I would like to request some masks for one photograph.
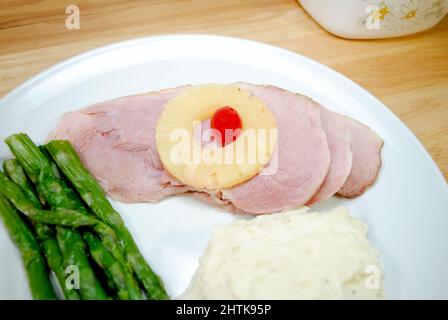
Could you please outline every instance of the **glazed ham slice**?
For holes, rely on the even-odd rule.
[[[321,119],[324,131],[325,131],[327,138],[331,161],[329,171],[321,187],[308,203],[310,205],[317,202],[325,200],[331,197],[341,189],[350,173],[352,165],[351,139],[351,133],[350,126],[347,126],[345,117],[334,112],[328,110],[320,105],[316,104],[320,111]]]
[[[381,150],[383,146],[383,141],[375,132],[365,125],[357,121],[347,117],[344,117],[345,125],[350,128],[352,140],[351,146],[353,161],[351,170],[343,186],[338,192],[339,195],[348,198],[352,198],[360,195],[370,186],[374,183],[378,175],[381,165]]]
[[[167,101],[175,96],[182,88],[176,88],[159,92],[125,97],[92,105],[78,111],[65,114],[56,129],[49,135],[48,140],[65,139],[69,140],[74,146],[88,170],[95,176],[105,190],[113,198],[125,202],[137,202],[141,201],[154,202],[171,195],[188,191],[188,187],[182,185],[165,171],[159,158],[155,143],[154,129],[160,115]]]
[[[269,213],[300,206],[330,197],[337,191],[343,196],[350,197],[362,193],[374,180],[378,172],[380,162],[379,153],[382,144],[371,130],[356,122],[329,111],[310,99],[272,86],[262,86],[240,83],[237,85],[263,100],[276,118],[279,134],[277,146],[277,171],[269,175],[264,175],[273,168],[271,162],[261,174],[237,186],[222,190],[196,190],[181,183],[164,169],[157,152],[154,133],[154,129],[167,101],[175,97],[184,87],[145,94],[125,97],[96,104],[63,116],[56,129],[49,135],[48,140],[66,139],[71,141],[84,163],[111,197],[124,202],[154,202],[175,194],[186,194],[229,211],[257,214]],[[373,157],[365,168],[363,164],[369,156]],[[350,140],[356,134],[356,139]]]
[[[278,154],[277,171],[273,174],[263,174],[270,169],[270,165],[255,177],[235,187],[222,191],[222,199],[228,200],[240,211],[253,214],[260,214],[274,212],[301,206],[307,203],[320,188],[328,172],[330,164],[330,159],[326,135],[322,128],[319,111],[313,101],[304,96],[299,95],[271,86],[258,86],[246,84],[240,84],[241,88],[247,90],[262,100],[273,114],[277,122],[278,134],[277,150]]]

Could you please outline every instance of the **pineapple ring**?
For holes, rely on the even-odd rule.
[[[167,171],[183,183],[199,189],[214,190],[233,186],[249,179],[258,174],[269,161],[274,151],[277,140],[277,134],[275,118],[260,99],[234,85],[226,85],[209,84],[190,87],[186,89],[176,97],[167,102],[155,128],[157,149],[162,163]],[[242,120],[243,126],[242,131],[235,141],[219,148],[201,148],[201,142],[193,135],[195,126],[202,121],[211,117],[215,110],[224,106],[230,106],[237,111]]]

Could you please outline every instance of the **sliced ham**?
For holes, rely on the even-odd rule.
[[[278,129],[277,157],[257,176],[232,188],[221,190],[196,190],[181,183],[164,169],[158,155],[155,142],[154,129],[167,101],[175,97],[183,87],[121,98],[96,104],[64,115],[56,129],[49,135],[48,139],[67,139],[71,141],[84,163],[111,197],[124,202],[158,201],[171,195],[184,193],[229,211],[256,214],[270,213],[300,206],[330,197],[337,191],[342,195],[348,197],[362,193],[376,178],[380,163],[379,154],[382,142],[370,129],[354,121],[328,111],[310,99],[272,86],[262,86],[240,83],[239,86],[261,99],[275,116]],[[273,167],[274,160],[277,160],[277,171],[270,175],[266,175]]]
[[[265,168],[261,174],[235,187],[222,191],[222,198],[228,200],[240,211],[255,214],[260,214],[274,212],[301,206],[307,203],[320,188],[329,170],[330,159],[326,136],[322,128],[319,110],[315,107],[315,103],[304,96],[294,94],[285,90],[271,86],[258,86],[246,84],[239,84],[242,88],[247,90],[262,100],[274,115],[277,122],[278,134],[277,150],[278,154],[278,160],[277,171],[272,175],[264,175]]]
[[[344,184],[351,170],[352,164],[351,139],[351,131],[349,126],[347,126],[345,118],[337,113],[330,111],[320,105],[316,104],[321,112],[321,119],[324,131],[325,131],[327,138],[331,161],[329,171],[321,187],[308,203],[310,205],[314,203],[328,199],[338,192]]]
[[[383,146],[383,141],[375,132],[365,125],[357,121],[347,117],[344,117],[346,126],[350,128],[352,140],[351,146],[353,161],[351,170],[343,186],[338,192],[338,194],[344,197],[351,198],[361,195],[366,189],[374,183],[378,175],[381,165],[381,150]]]
[[[78,111],[65,114],[56,129],[49,135],[48,140],[65,139],[71,141],[89,171],[95,176],[110,197],[125,202],[137,202],[142,201],[155,202],[171,195],[188,191],[188,187],[180,184],[164,170],[155,146],[154,129],[160,115],[167,101],[175,96],[182,88],[159,92],[125,97],[92,105]]]

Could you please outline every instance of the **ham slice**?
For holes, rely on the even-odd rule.
[[[294,94],[273,86],[258,86],[246,84],[240,84],[241,88],[247,90],[262,100],[274,115],[277,122],[278,134],[277,150],[278,154],[278,160],[277,171],[271,175],[263,175],[264,171],[269,170],[269,166],[262,170],[261,174],[235,187],[222,191],[222,198],[232,203],[238,210],[246,213],[257,214],[269,213],[302,206],[308,202],[321,186],[328,172],[330,164],[330,159],[326,136],[322,128],[319,111],[313,101],[304,96]]]
[[[347,198],[352,198],[360,195],[370,186],[374,183],[378,175],[381,165],[381,150],[383,146],[383,141],[373,130],[361,123],[346,116],[344,119],[346,126],[350,128],[352,140],[351,147],[353,162],[350,173],[341,189],[337,192],[340,195]]]
[[[322,185],[318,191],[308,203],[309,205],[330,198],[340,190],[344,184],[351,170],[352,165],[351,138],[351,131],[346,122],[345,117],[334,112],[332,112],[321,106],[316,104],[321,113],[321,119],[324,131],[325,131],[327,138],[331,161],[329,171]]]
[[[48,140],[65,139],[71,141],[88,170],[95,176],[110,197],[123,202],[137,202],[141,201],[154,202],[171,195],[188,191],[189,187],[182,185],[165,171],[159,158],[155,143],[154,129],[160,115],[167,101],[175,96],[182,88],[176,88],[154,93],[125,97],[92,105],[78,111],[65,114],[56,129],[49,135]]]
[[[87,168],[98,180],[109,196],[124,202],[154,202],[175,194],[186,194],[229,211],[253,214],[263,214],[289,209],[328,198],[336,192],[345,197],[355,196],[363,192],[375,179],[379,170],[382,141],[373,131],[357,122],[329,111],[307,97],[274,87],[239,83],[239,86],[261,99],[275,116],[278,128],[278,139],[276,155],[260,174],[247,181],[228,189],[218,190],[197,190],[182,184],[164,169],[157,152],[155,140],[154,129],[167,101],[175,97],[184,87],[120,98],[96,104],[64,115],[55,130],[49,135],[48,140],[66,139],[71,141]],[[277,164],[277,170],[268,174]]]

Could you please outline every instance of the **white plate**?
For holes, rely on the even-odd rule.
[[[385,142],[383,153],[383,166],[377,182],[367,193],[353,200],[332,199],[316,207],[321,208],[340,204],[348,206],[353,215],[363,219],[370,227],[369,235],[372,242],[380,250],[385,272],[385,287],[388,298],[448,298],[448,190],[446,182],[431,158],[411,132],[379,101],[362,88],[338,73],[305,57],[271,46],[244,40],[213,36],[183,35],[146,38],[120,43],[95,50],[68,60],[38,75],[20,86],[0,101],[0,140],[15,132],[26,132],[37,142],[41,143],[63,113],[100,101],[126,95],[182,85],[212,82],[226,83],[240,81],[272,84],[296,92],[304,93],[328,107],[362,121],[378,132]],[[174,197],[155,204],[140,204],[130,205],[114,202],[139,244],[143,253],[155,270],[164,280],[170,295],[175,297],[186,288],[215,226],[229,223],[239,217],[215,210],[195,200],[182,197]],[[16,299],[31,298],[18,252],[1,225],[0,229],[0,298]],[[5,145],[0,145],[0,158],[8,158],[10,154]]]

